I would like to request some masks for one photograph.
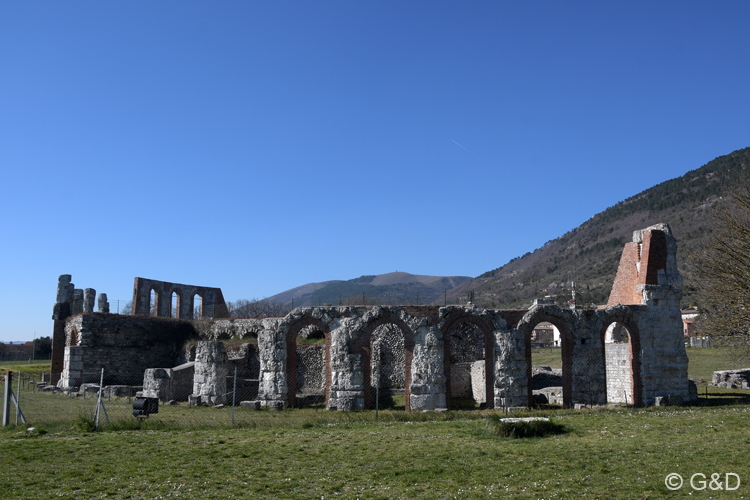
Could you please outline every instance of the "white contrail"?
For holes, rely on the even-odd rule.
[[[454,140],[452,140],[452,142],[461,148],[467,151],[468,152],[472,152],[470,151],[466,148],[460,144],[458,143]]]

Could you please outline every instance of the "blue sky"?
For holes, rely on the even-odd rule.
[[[749,144],[750,3],[744,2],[175,2],[3,2],[0,6],[0,167],[2,171],[0,277],[0,341],[23,340],[52,333],[51,316],[58,274],[72,274],[75,286],[108,293],[111,303],[130,301],[134,276],[221,288],[228,300],[268,296],[305,283],[403,270],[416,274],[477,276],[562,234],[616,202]]]

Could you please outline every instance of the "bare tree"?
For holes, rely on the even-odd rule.
[[[231,317],[236,318],[253,318],[279,316],[285,315],[289,312],[289,308],[281,303],[271,301],[267,298],[260,299],[254,298],[250,300],[244,299],[240,299],[234,302],[229,303]]]
[[[710,336],[716,345],[733,345],[733,354],[746,359],[750,356],[750,181],[745,181],[733,196],[731,206],[717,213],[713,222],[713,237],[709,245],[692,257],[695,267],[697,293],[700,315],[697,326],[702,335]]]

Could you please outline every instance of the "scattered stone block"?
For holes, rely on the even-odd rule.
[[[260,410],[261,406],[261,402],[259,401],[244,401],[240,402],[240,407],[245,408],[249,408],[255,410]]]

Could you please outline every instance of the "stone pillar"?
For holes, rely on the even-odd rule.
[[[100,293],[97,298],[98,308],[97,308],[99,313],[110,313],[110,308],[106,293]]]
[[[286,360],[287,352],[286,344],[283,334],[274,329],[263,329],[258,336],[258,345],[260,362],[259,385],[258,398],[263,406],[277,407],[280,405],[285,406],[287,402],[287,386]]]
[[[96,290],[92,288],[84,288],[83,312],[86,313],[93,313],[94,311],[96,294]]]
[[[196,354],[192,400],[200,404],[209,404],[213,405],[225,403],[227,389],[226,382],[228,358],[222,341],[203,341],[198,343]]]
[[[71,282],[71,275],[67,274],[59,275],[57,289],[56,302],[53,308],[53,314],[52,318],[54,321],[52,341],[51,372],[50,384],[55,384],[59,381],[64,365],[64,355],[66,335],[65,334],[65,320],[71,313],[71,303],[73,295],[74,286]]]
[[[415,343],[411,366],[412,380],[410,387],[410,409],[415,410],[432,410],[440,408],[446,408],[446,378],[444,372],[444,349],[442,335],[438,328],[431,326],[421,326],[415,330],[414,335]]]
[[[67,389],[80,386],[82,382],[83,368],[83,348],[74,346],[64,348],[64,364],[65,368],[62,370],[62,374],[57,377],[61,377],[58,385],[65,389]]]
[[[83,312],[84,292],[82,289],[74,289],[73,292],[71,307],[71,315],[79,314],[79,313]]]
[[[494,409],[502,409],[506,406],[511,407],[527,407],[529,403],[529,387],[530,381],[527,374],[526,347],[523,330],[514,329],[507,332],[501,331],[495,331],[495,357]]]

